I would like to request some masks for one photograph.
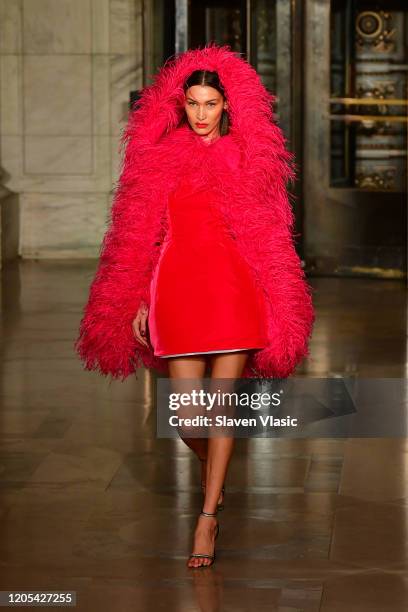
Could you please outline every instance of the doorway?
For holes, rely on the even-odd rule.
[[[406,188],[407,164],[408,8],[404,2],[393,1],[341,0],[306,0],[305,22],[305,44],[304,169],[304,246],[309,267],[316,275],[359,276],[402,279],[406,277]]]

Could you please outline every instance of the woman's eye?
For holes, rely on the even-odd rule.
[[[192,101],[189,101],[188,104],[189,106],[193,106],[197,104],[196,103]],[[206,104],[208,104],[208,106],[212,106],[212,107],[216,105],[216,103],[211,102]]]

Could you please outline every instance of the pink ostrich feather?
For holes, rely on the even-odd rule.
[[[226,45],[211,43],[202,48],[189,50],[167,61],[157,74],[152,84],[144,88],[122,135],[121,144],[124,150],[121,172],[110,213],[109,225],[102,242],[97,270],[91,284],[75,347],[86,368],[123,380],[143,366],[168,374],[168,360],[154,356],[153,350],[142,346],[134,336],[132,324],[141,302],[150,303],[150,284],[168,228],[167,207],[168,195],[182,175],[192,171],[196,185],[208,185],[219,192],[219,205],[230,233],[240,253],[249,266],[266,299],[268,344],[265,348],[251,352],[242,377],[288,377],[309,353],[309,342],[315,317],[312,301],[312,290],[307,281],[294,245],[294,216],[286,185],[296,178],[294,155],[287,149],[283,133],[273,118],[274,96],[266,90],[254,68]],[[192,72],[199,69],[217,72],[224,87],[229,106],[230,137],[222,139],[222,146],[207,147],[185,122],[183,83]]]

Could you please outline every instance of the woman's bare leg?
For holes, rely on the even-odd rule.
[[[206,367],[206,358],[203,356],[197,355],[199,356],[192,356],[168,358],[169,364],[169,376],[173,379],[195,379],[200,380],[204,375]],[[207,455],[207,438],[190,438],[180,435],[181,438],[185,443],[197,456],[200,460],[204,460]]]
[[[206,487],[203,511],[209,513],[215,513],[223,484],[224,483],[234,444],[234,437],[208,437],[207,458]],[[211,356],[211,363],[212,367],[211,378],[235,379],[241,377],[248,355],[246,351],[216,354]],[[215,532],[217,522],[215,517],[211,518],[199,516],[194,538],[193,553],[213,553]],[[191,558],[188,563],[188,567],[197,567],[210,564],[212,560],[203,558]]]
[[[206,373],[207,361],[205,357],[198,356],[193,358],[187,357],[169,358],[169,374],[172,379],[198,379],[203,377]],[[208,438],[191,438],[184,436],[179,432],[181,438],[185,443],[197,456],[200,461],[201,469],[201,485],[204,490],[206,484],[207,464],[207,458]],[[222,492],[217,503],[221,504],[223,500]]]

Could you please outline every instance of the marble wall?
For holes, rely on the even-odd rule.
[[[98,255],[101,239],[106,228],[113,189],[120,167],[120,135],[128,114],[129,90],[141,88],[143,81],[142,0],[0,0],[0,160],[2,172],[0,194],[3,258],[10,258],[15,250],[24,258],[94,257]]]

